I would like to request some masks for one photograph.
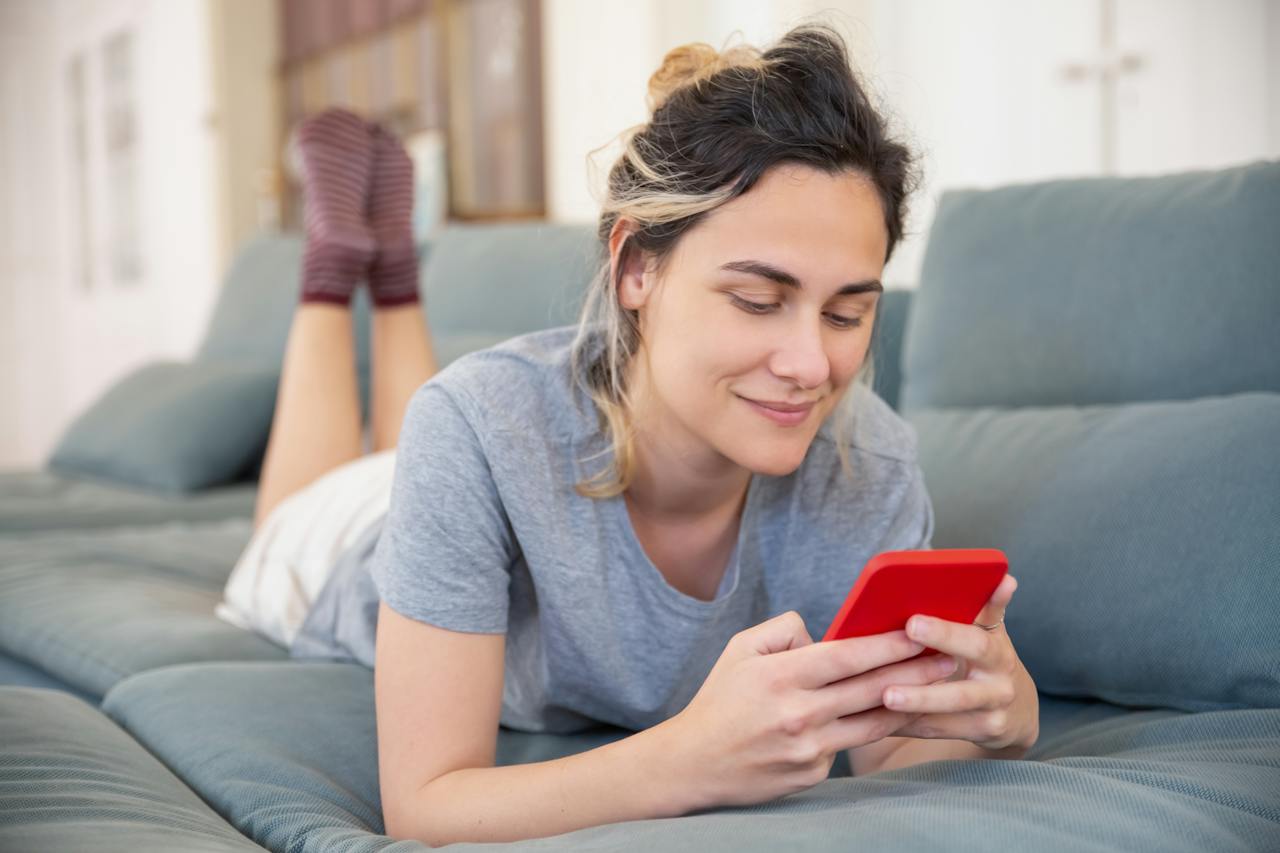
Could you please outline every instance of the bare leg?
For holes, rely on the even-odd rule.
[[[255,529],[281,500],[315,480],[318,476],[362,454],[362,425],[354,361],[354,345],[349,307],[321,302],[303,302],[295,309],[283,362],[278,395],[257,494],[254,521]]]
[[[376,309],[372,313],[371,423],[372,443],[375,452],[396,446],[405,409],[414,392],[438,370],[421,305],[415,302],[407,305]]]

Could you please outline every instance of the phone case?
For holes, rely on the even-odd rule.
[[[869,560],[831,623],[823,641],[870,635],[904,629],[909,616],[918,613],[971,625],[1008,571],[1008,557],[999,549],[979,548],[975,549],[946,549],[884,552]],[[933,654],[937,651],[927,647],[921,654]]]

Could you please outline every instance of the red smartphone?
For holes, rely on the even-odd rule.
[[[903,629],[910,616],[917,613],[971,625],[1007,573],[1007,556],[996,548],[893,551],[878,554],[870,559],[857,579],[825,635],[823,641],[878,634]],[[937,650],[927,647],[919,655],[936,654]]]

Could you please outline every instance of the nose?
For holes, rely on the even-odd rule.
[[[830,377],[830,360],[825,350],[821,326],[817,323],[800,322],[789,325],[774,350],[769,363],[770,370],[777,376],[794,382],[804,390],[820,387]]]

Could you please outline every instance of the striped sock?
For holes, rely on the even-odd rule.
[[[367,124],[352,112],[334,107],[309,118],[298,128],[297,151],[302,173],[306,243],[303,265],[301,301],[349,305],[354,288],[366,274],[377,244],[364,218],[372,161],[371,141]]]
[[[379,126],[372,127],[373,164],[368,203],[368,221],[376,242],[376,251],[369,272],[370,295],[375,307],[388,307],[419,302],[419,264],[412,226],[414,188],[413,162],[394,135]]]

